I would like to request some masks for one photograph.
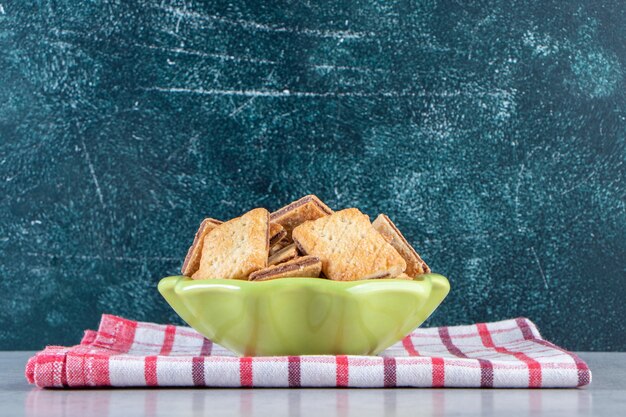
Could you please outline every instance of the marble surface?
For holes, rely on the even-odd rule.
[[[572,350],[624,350],[626,343],[626,287],[623,283],[626,269],[626,45],[624,0],[417,1],[336,0],[271,2],[172,0],[100,1],[0,0],[0,292],[11,296],[0,304],[0,349],[38,349],[47,344],[72,344],[106,312],[144,321],[181,323],[155,290],[158,279],[177,271],[202,217],[230,218],[259,205],[275,209],[306,193],[316,193],[334,208],[357,206],[372,217],[387,212],[436,272],[450,277],[452,292],[428,325],[454,325],[525,316],[536,322],[546,339]]]
[[[93,417],[170,416],[260,416],[288,417],[305,416],[317,417],[422,416],[550,416],[554,417],[597,416],[619,416],[626,408],[626,353],[579,353],[593,371],[593,383],[584,389],[525,390],[435,389],[162,389],[155,390],[137,389],[81,390],[42,390],[28,385],[23,376],[24,365],[31,352],[0,352],[0,415],[15,417],[60,417],[86,415]]]

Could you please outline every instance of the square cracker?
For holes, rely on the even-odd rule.
[[[307,195],[270,214],[271,221],[282,225],[287,233],[287,240],[291,239],[292,230],[299,225],[307,221],[318,219],[334,212],[315,195]]]
[[[182,266],[181,270],[181,274],[185,276],[191,277],[199,268],[203,245],[204,243],[204,239],[208,233],[223,222],[219,220],[211,218],[206,218],[201,223],[198,230],[195,235],[193,242],[189,249]]]
[[[269,212],[263,208],[257,208],[246,213],[240,217],[231,220],[216,227],[205,237],[200,264],[198,271],[192,275],[193,279],[221,278],[226,279],[246,279],[250,273],[266,267],[268,258],[269,242]]]
[[[380,214],[374,221],[372,224],[375,229],[387,238],[389,242],[403,258],[407,264],[406,273],[409,277],[415,277],[418,275],[426,273],[430,273],[430,269],[415,250],[408,242],[399,230],[386,214]]]
[[[269,253],[269,257],[273,256],[273,255],[284,248],[289,245],[285,240],[282,240],[273,245],[270,245]]]
[[[270,236],[270,247],[272,247],[276,244],[280,242],[287,236],[287,232],[285,231],[283,226],[277,223],[271,222],[270,225],[270,232],[269,230]]]
[[[275,253],[270,255],[268,261],[268,265],[274,265],[282,263],[290,260],[295,258],[299,255],[296,247],[293,243],[286,246]]]
[[[405,271],[406,264],[404,260],[392,246],[373,227],[368,217],[355,208],[349,208],[319,219],[301,224],[293,230],[293,238],[301,253],[318,257],[322,262],[322,270],[325,276],[332,280],[349,281],[373,278],[396,277]]]
[[[322,264],[319,258],[311,256],[302,256],[277,265],[273,265],[261,270],[256,271],[251,274],[249,278],[252,281],[260,281],[290,277],[306,277],[317,278],[321,272]]]

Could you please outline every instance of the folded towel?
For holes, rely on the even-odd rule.
[[[417,329],[402,340],[376,356],[345,356],[237,357],[231,352],[205,338],[191,328],[134,321],[110,315],[103,315],[98,331],[87,330],[80,344],[72,347],[49,346],[29,360],[26,367],[26,379],[40,387],[163,387],[167,386],[230,387],[452,387],[517,388],[580,387],[591,383],[591,373],[587,365],[577,356],[543,339],[533,323],[525,318],[461,326]]]

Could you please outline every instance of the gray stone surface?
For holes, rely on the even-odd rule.
[[[106,312],[148,321],[177,321],[154,287],[160,277],[177,272],[199,222],[205,215],[225,219],[257,206],[276,208],[302,195],[314,192],[336,209],[356,205],[373,217],[382,211],[390,215],[436,271],[451,278],[452,292],[429,325],[456,324],[526,315],[535,321],[547,339],[576,350],[623,350],[626,345],[626,271],[625,163],[626,158],[625,11],[623,1],[547,0],[466,2],[298,1],[278,2],[238,1],[0,1],[0,291],[7,296],[0,305],[0,349],[35,349],[47,344],[72,344]]]
[[[551,416],[555,417],[596,416],[621,416],[626,408],[626,353],[580,353],[593,371],[593,383],[585,389],[511,389],[507,390],[453,389],[160,389],[70,390],[41,390],[27,385],[23,375],[24,364],[31,352],[0,352],[0,393],[1,415],[13,416],[48,417],[83,415],[109,417],[142,415],[151,416],[258,416],[293,417],[298,416],[327,417],[412,416]]]

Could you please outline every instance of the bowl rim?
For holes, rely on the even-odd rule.
[[[447,277],[436,273],[429,273],[420,275],[412,280],[402,279],[372,279],[348,281],[337,281],[323,278],[295,277],[288,277],[263,281],[253,281],[234,279],[214,278],[198,280],[182,275],[174,275],[165,277],[160,280],[159,284],[170,283],[175,280],[173,284],[177,289],[191,289],[190,287],[206,288],[213,286],[227,286],[250,289],[255,287],[262,286],[265,288],[273,286],[314,287],[322,287],[347,288],[359,286],[371,286],[382,285],[387,286],[391,285],[408,286],[430,284],[433,278],[448,281]]]

